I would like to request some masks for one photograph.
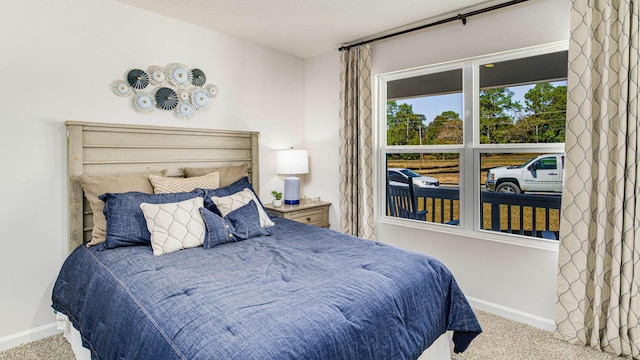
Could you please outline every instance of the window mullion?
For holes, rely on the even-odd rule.
[[[469,61],[465,63],[463,71],[463,77],[464,139],[464,146],[463,155],[461,159],[460,174],[460,191],[461,227],[467,230],[474,230],[475,217],[474,213],[475,207],[475,195],[474,176],[470,176],[475,174],[474,162],[474,148],[476,128],[475,119],[477,111],[475,109],[475,93],[474,86],[477,76],[474,72],[473,64]]]

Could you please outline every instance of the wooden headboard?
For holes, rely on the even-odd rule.
[[[184,167],[218,167],[228,165],[248,164],[249,178],[254,188],[259,192],[259,179],[258,132],[148,126],[67,121],[67,151],[69,249],[69,253],[79,245],[91,239],[91,231],[93,226],[91,209],[88,202],[84,197],[82,187],[77,179],[81,174],[99,175],[131,173],[153,171],[168,169],[168,176],[182,177]]]

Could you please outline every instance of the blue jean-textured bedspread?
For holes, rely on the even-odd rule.
[[[273,236],[265,236],[219,246],[212,249],[195,248],[154,257],[150,246],[133,246],[100,251],[100,246],[89,248],[80,245],[68,258],[62,268],[53,290],[53,308],[67,315],[82,335],[84,344],[91,350],[93,358],[112,359],[416,359],[440,334],[453,329],[456,352],[463,351],[482,330],[467,301],[447,268],[434,258],[382,244],[283,219],[274,219]]]

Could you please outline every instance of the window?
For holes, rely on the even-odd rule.
[[[494,235],[518,238],[557,239],[559,228],[559,210],[563,186],[567,61],[567,45],[563,43],[543,46],[393,73],[378,75],[379,114],[387,116],[378,116],[380,157],[380,204],[386,204],[379,214],[391,221],[402,218],[423,223],[427,226],[454,227],[464,231],[501,233]]]

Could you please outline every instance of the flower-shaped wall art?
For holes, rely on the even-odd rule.
[[[198,68],[189,69],[185,64],[173,63],[166,66],[151,65],[145,69],[134,68],[126,72],[124,79],[116,80],[111,84],[112,91],[119,97],[132,97],[132,105],[135,110],[142,113],[149,113],[156,109],[173,111],[177,118],[186,120],[192,118],[195,113],[209,109],[217,92],[216,86],[212,84],[206,84],[206,74]]]

